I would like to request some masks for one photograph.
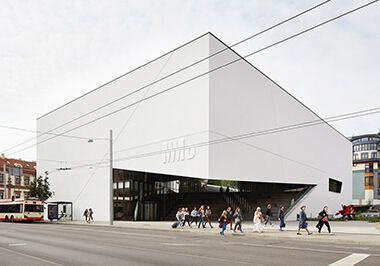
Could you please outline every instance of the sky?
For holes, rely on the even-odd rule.
[[[36,118],[95,88],[207,32],[211,32],[227,44],[231,45],[257,32],[294,15],[322,1],[287,0],[245,1],[228,0],[212,1],[199,0],[189,1],[118,1],[114,0],[104,1],[38,1],[1,0],[0,5],[0,78],[1,108],[0,125],[36,130]],[[380,106],[380,50],[380,2],[325,26],[250,57],[249,61],[323,118]],[[234,48],[239,54],[244,55],[370,1],[352,0],[333,0],[321,7],[293,21]],[[9,157],[36,160],[35,146],[15,154],[22,146],[14,149],[9,148],[35,136],[35,133],[0,128],[0,152]],[[342,121],[331,124],[346,136],[378,132],[380,128],[380,113],[369,116]],[[35,143],[34,139],[24,146]]]

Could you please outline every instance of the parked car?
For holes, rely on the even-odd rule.
[[[367,211],[362,213],[361,214],[362,217],[372,217],[376,218],[380,217],[380,211],[375,209],[371,209]]]

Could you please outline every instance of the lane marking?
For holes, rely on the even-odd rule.
[[[25,243],[9,243],[8,246],[24,246],[27,244]]]
[[[2,250],[13,253],[19,255],[29,258],[30,258],[43,262],[53,265],[61,266],[65,266],[63,264],[59,264],[51,261],[34,256],[26,254],[13,250],[2,247],[0,247],[0,250]]]
[[[354,253],[350,255],[331,264],[328,265],[331,266],[351,266],[356,264],[362,261],[371,255],[369,254]]]

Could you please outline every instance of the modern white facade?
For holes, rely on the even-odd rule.
[[[109,130],[114,131],[114,168],[206,179],[231,180],[258,182],[306,184],[315,186],[298,205],[308,205],[308,214],[314,215],[325,205],[329,205],[331,212],[338,210],[341,204],[349,204],[352,199],[351,164],[351,142],[326,123],[274,133],[269,130],[312,121],[322,121],[319,117],[260,71],[243,59],[217,70],[211,70],[241,57],[213,36],[208,33],[50,112],[37,120],[38,131],[49,131],[64,124],[52,132],[58,134],[77,128],[65,134],[95,139],[93,143],[80,139],[43,135],[38,138],[37,163],[39,173],[49,170],[52,189],[55,193],[54,200],[73,201],[74,219],[80,219],[84,208],[93,208],[97,220],[109,220],[109,193],[108,141],[96,138],[108,138]],[[221,53],[166,79],[160,81],[150,86],[146,85],[219,51],[226,49]],[[329,178],[342,182],[341,193],[329,192]],[[83,117],[83,115],[113,100],[117,102]],[[235,140],[229,137],[260,132],[252,137]],[[121,108],[125,109],[94,122],[90,121]],[[300,208],[295,208],[289,217],[294,217]],[[54,169],[68,167],[71,171],[59,171]],[[144,88],[136,93],[131,93],[140,88]],[[164,93],[153,96],[167,89]],[[194,79],[183,84],[188,79]]]

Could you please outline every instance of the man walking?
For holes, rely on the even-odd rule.
[[[272,216],[271,204],[268,204],[267,207],[265,215],[265,227],[268,223],[268,221],[271,226],[272,226],[271,218]]]

